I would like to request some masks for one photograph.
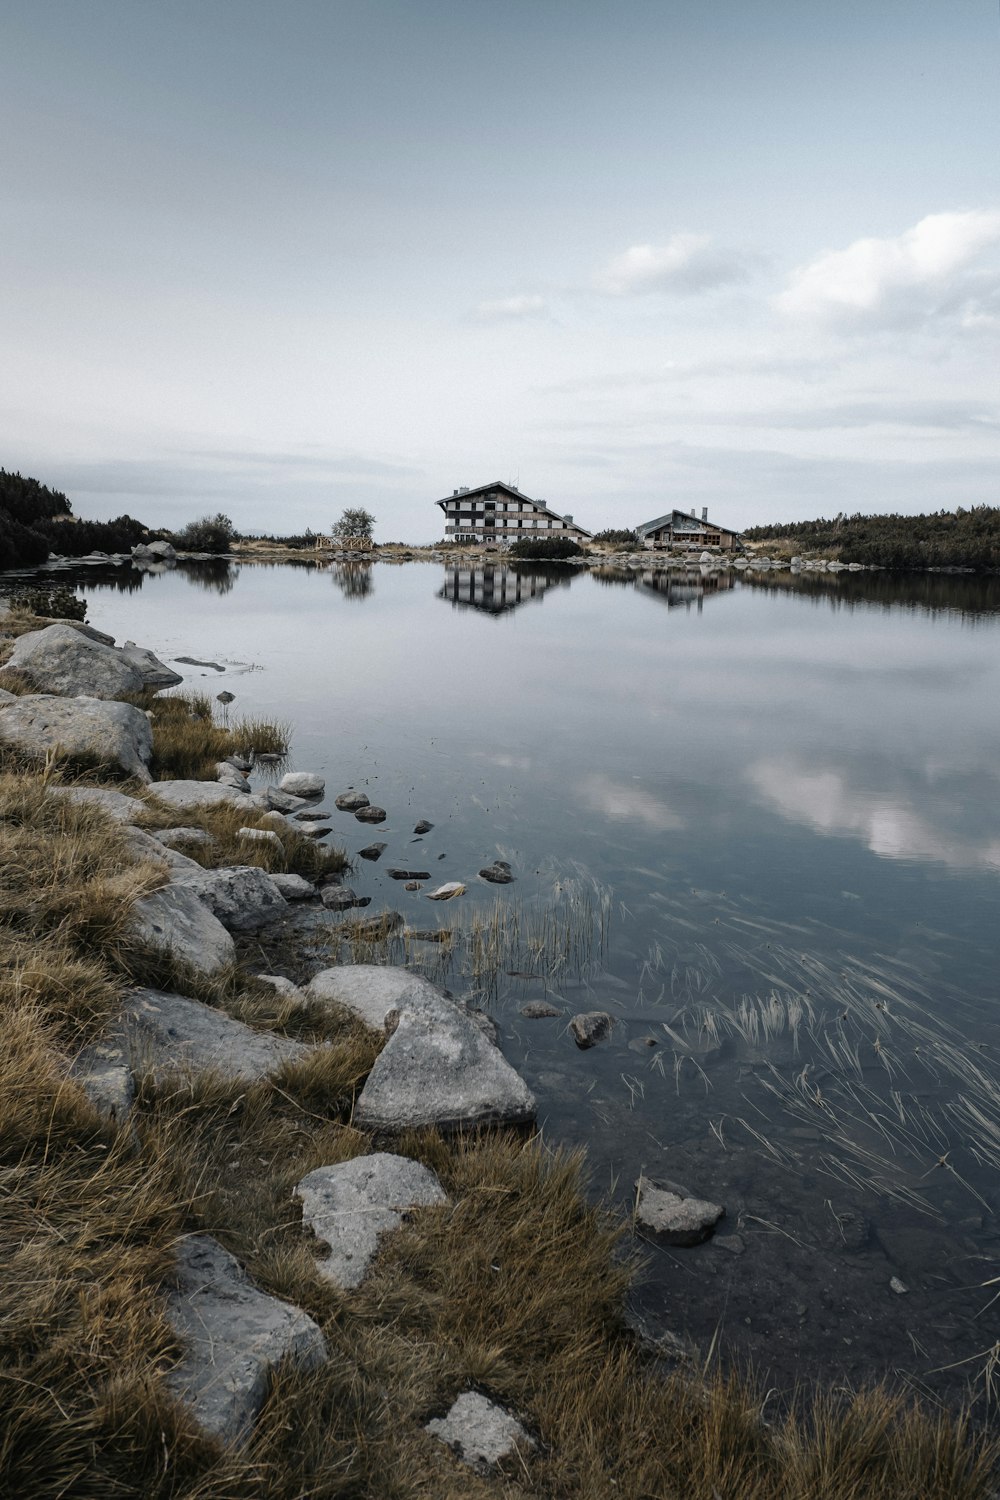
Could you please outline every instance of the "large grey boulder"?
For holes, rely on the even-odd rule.
[[[691,1196],[673,1186],[660,1185],[642,1175],[636,1183],[637,1192],[636,1221],[638,1227],[653,1238],[663,1243],[679,1246],[692,1246],[706,1240],[714,1231],[716,1225],[726,1212],[723,1206]]]
[[[0,706],[0,740],[14,746],[32,759],[44,761],[50,753],[84,757],[120,768],[143,781],[149,782],[148,762],[152,754],[152,734],[149,721],[140,710],[128,704],[91,697],[60,698],[43,694],[22,696]]]
[[[343,965],[322,970],[312,977],[304,991],[311,1000],[332,1001],[350,1011],[373,1030],[383,1030],[391,1014],[408,1006],[437,1002],[443,998],[440,991],[430,981],[402,967],[371,965]]]
[[[171,543],[165,540],[158,539],[151,542],[138,544],[132,548],[131,553],[132,558],[141,562],[172,562],[176,560],[177,554],[175,549]]]
[[[245,866],[208,869],[196,865],[193,869],[177,870],[171,877],[172,885],[192,890],[229,931],[251,931],[259,929],[282,916],[287,910],[286,900],[271,877],[263,870],[254,866]]]
[[[329,1250],[329,1256],[316,1264],[320,1273],[343,1289],[353,1289],[361,1283],[383,1235],[399,1226],[413,1208],[447,1203],[447,1198],[434,1172],[414,1160],[389,1153],[377,1153],[313,1170],[299,1182],[295,1190],[302,1203],[303,1221]]]
[[[506,1410],[478,1392],[465,1392],[457,1398],[445,1417],[431,1420],[424,1429],[451,1447],[462,1461],[481,1472],[489,1470],[502,1460],[514,1454],[518,1448],[531,1450],[536,1444],[521,1424]]]
[[[180,995],[149,989],[131,991],[122,1012],[101,1040],[104,1046],[121,1048],[132,1070],[150,1068],[159,1078],[177,1070],[213,1070],[228,1079],[251,1082],[268,1077],[288,1063],[300,1061],[314,1049],[292,1039],[269,1032],[258,1032],[215,1008]]]
[[[140,691],[147,687],[163,687],[180,683],[183,679],[148,651],[135,647],[120,649],[96,639],[71,625],[58,623],[24,635],[17,641],[7,665],[25,673],[40,690],[66,696],[89,696],[113,700]]]
[[[192,890],[176,886],[168,886],[134,902],[131,913],[131,935],[139,943],[168,953],[198,972],[210,974],[235,961],[235,944],[226,929]]]
[[[171,1394],[189,1408],[201,1428],[227,1444],[235,1444],[246,1437],[267,1396],[272,1371],[284,1359],[307,1371],[319,1367],[328,1356],[321,1328],[303,1311],[256,1288],[234,1257],[209,1236],[197,1235],[185,1240],[179,1245],[175,1285],[167,1297],[167,1317],[185,1352],[166,1380]]]
[[[527,1085],[469,1013],[436,992],[430,997],[407,1000],[389,1021],[397,1024],[374,1065],[355,1106],[354,1122],[357,1127],[381,1134],[426,1126],[448,1131],[498,1124],[526,1124],[535,1118],[536,1102]]]

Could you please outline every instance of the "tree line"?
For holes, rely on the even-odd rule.
[[[1000,570],[1000,508],[982,505],[922,515],[840,515],[832,520],[822,519],[754,527],[742,532],[744,541],[784,541],[793,543],[797,550],[836,555],[840,560],[901,570],[956,567],[984,571]]]

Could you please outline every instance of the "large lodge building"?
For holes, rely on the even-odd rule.
[[[445,538],[459,542],[492,542],[506,544],[542,533],[547,537],[557,536],[579,542],[590,540],[593,534],[574,524],[572,515],[560,516],[540,500],[533,500],[519,491],[516,486],[499,481],[473,488],[463,487],[454,490],[451,496],[436,502],[445,513]]]
[[[592,540],[592,534],[573,522],[573,515],[559,515],[543,502],[521,493],[515,485],[498,480],[475,488],[457,487],[450,496],[435,502],[445,514],[445,539],[460,543],[490,543],[504,547],[514,542],[540,536],[565,538],[580,543]],[[641,546],[646,550],[663,549],[691,551],[713,548],[732,553],[740,547],[740,534],[708,519],[707,509],[703,509],[700,521],[694,511],[674,510],[636,528]]]

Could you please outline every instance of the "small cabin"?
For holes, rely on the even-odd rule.
[[[641,543],[645,549],[669,548],[698,551],[713,548],[729,551],[736,551],[741,543],[738,533],[709,520],[707,508],[703,508],[700,521],[693,508],[689,513],[678,509],[636,528]]]
[[[492,543],[506,546],[514,542],[537,536],[565,538],[580,543],[590,540],[592,534],[574,523],[572,515],[560,515],[539,499],[534,499],[520,492],[516,486],[499,480],[475,488],[459,487],[450,496],[435,502],[445,513],[445,538],[457,542]]]

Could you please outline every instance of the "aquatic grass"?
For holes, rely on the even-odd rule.
[[[152,715],[153,753],[150,769],[155,779],[214,779],[216,764],[234,753],[252,758],[259,755],[286,755],[290,744],[291,726],[257,717],[237,718],[231,725],[214,722],[212,701],[205,695],[169,693],[162,695],[146,692],[125,699]]]

